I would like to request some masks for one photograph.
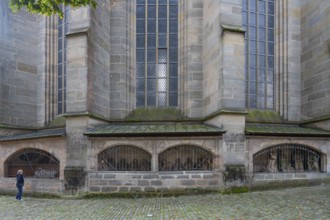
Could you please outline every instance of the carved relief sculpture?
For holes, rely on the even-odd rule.
[[[277,173],[278,172],[276,160],[277,160],[277,154],[275,152],[271,152],[270,155],[270,157],[268,163],[268,172],[275,173]]]

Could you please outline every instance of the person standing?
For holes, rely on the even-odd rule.
[[[18,192],[16,196],[17,201],[18,200],[21,200],[23,192],[24,181],[23,170],[19,170],[17,171],[16,180],[16,186],[18,190]]]

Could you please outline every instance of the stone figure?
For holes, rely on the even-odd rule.
[[[134,172],[134,170],[138,170],[139,168],[138,164],[138,160],[135,158],[134,158],[131,164],[131,168]]]
[[[161,162],[161,170],[171,170],[172,168],[171,163],[169,162],[164,158]]]
[[[106,170],[107,166],[106,161],[102,159],[99,163],[99,165],[98,169],[101,170]]]
[[[185,169],[190,170],[194,169],[194,165],[192,159],[189,157],[187,157],[187,159],[184,165],[184,167]]]
[[[272,153],[271,151],[270,156],[268,163],[268,167],[267,165],[268,172],[275,173],[277,173],[278,172],[276,160],[277,160],[277,154],[273,152]]]
[[[117,170],[127,170],[128,168],[128,164],[126,163],[126,159],[123,158],[122,157],[117,165]]]
[[[298,171],[304,171],[303,160],[303,156],[301,154],[297,154],[295,160],[295,170]]]
[[[309,171],[313,171],[317,172],[320,171],[319,164],[319,160],[317,156],[311,156],[309,159],[308,165],[308,169]]]
[[[294,170],[294,168],[292,166],[291,161],[290,157],[291,159],[291,153],[287,151],[285,151],[280,159],[280,168],[282,171],[283,172],[293,172]]]
[[[204,161],[203,166],[203,170],[211,170],[212,169],[213,163],[212,159],[209,157],[207,157]]]
[[[180,158],[177,158],[174,163],[173,168],[173,170],[182,170],[183,168],[183,164],[181,162]]]
[[[144,171],[149,171],[150,169],[150,164],[151,166],[150,161],[149,163],[146,159],[142,159],[141,163],[140,167],[141,165],[141,170]]]

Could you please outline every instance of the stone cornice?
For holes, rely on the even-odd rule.
[[[223,32],[228,31],[233,32],[240,33],[244,34],[246,32],[243,28],[242,26],[238,26],[226,24],[221,24],[222,32],[225,33]]]

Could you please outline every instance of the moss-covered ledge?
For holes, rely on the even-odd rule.
[[[248,110],[248,114],[246,116],[246,122],[249,123],[268,123],[277,124],[288,123],[288,121],[281,117],[278,112],[267,110]]]
[[[228,31],[240,33],[244,34],[246,32],[242,26],[231,25],[229,24],[223,24],[222,22],[221,27],[223,31],[224,33],[224,31]]]
[[[21,130],[34,131],[39,129],[37,127],[29,126],[12,125],[6,124],[1,124],[0,122],[0,129],[8,129]]]
[[[187,120],[187,116],[186,118],[182,113],[182,112],[175,108],[140,108],[133,110],[125,119],[125,121],[131,122],[144,121],[178,121]]]
[[[57,117],[56,117],[50,122],[49,123],[46,127],[47,128],[54,128],[65,127],[66,125],[66,120],[64,116],[59,116]]]

